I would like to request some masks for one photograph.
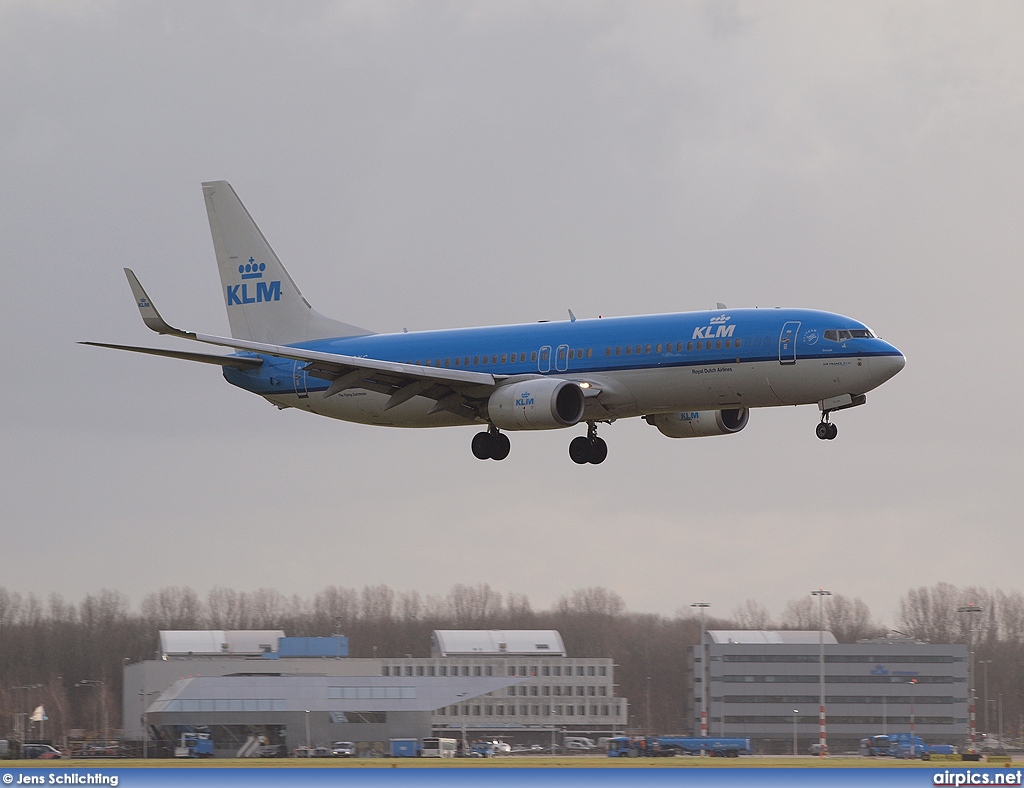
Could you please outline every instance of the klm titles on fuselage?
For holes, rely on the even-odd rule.
[[[733,336],[736,326],[724,324],[728,317],[723,316],[719,318],[714,318],[710,321],[713,325],[703,326],[699,326],[694,329],[691,339],[699,340],[703,340],[719,338],[729,338]]]
[[[238,285],[230,285],[226,286],[227,306],[277,301],[281,299],[281,280],[267,282],[255,281],[255,292],[250,294],[248,283],[244,282]],[[262,279],[263,273],[266,269],[266,263],[257,263],[254,258],[250,257],[248,263],[239,265],[238,270],[243,280],[254,279]]]

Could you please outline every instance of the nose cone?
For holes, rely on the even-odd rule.
[[[887,350],[872,360],[873,371],[879,378],[876,384],[877,386],[893,377],[901,371],[906,366],[906,358],[898,349],[891,345],[887,345]]]

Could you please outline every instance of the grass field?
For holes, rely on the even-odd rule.
[[[838,757],[751,756],[732,759],[688,757],[654,758],[560,757],[543,756],[529,757],[516,757],[481,759],[384,758],[380,759],[300,759],[292,758],[270,759],[85,759],[19,761],[7,762],[18,767],[63,768],[216,768],[233,767],[256,768],[369,768],[454,768],[458,769],[572,768],[642,769],[651,768],[812,768],[935,768],[978,766],[987,766],[984,762],[976,764],[921,761],[907,761],[882,758]]]

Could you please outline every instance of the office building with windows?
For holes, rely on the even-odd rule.
[[[567,657],[560,635],[553,631],[434,631],[430,657],[350,659],[345,638],[286,638],[281,631],[242,631],[162,632],[160,657],[124,667],[123,719],[125,736],[140,739],[147,730],[168,742],[190,727],[211,730],[220,756],[234,753],[254,734],[293,749],[301,744],[324,745],[336,740],[362,742],[362,751],[378,751],[387,738],[422,738],[434,734],[471,738],[500,736],[511,742],[544,743],[566,731],[611,735],[622,730],[628,717],[627,700],[615,696],[612,659]]]
[[[908,732],[913,724],[915,733],[928,742],[959,743],[968,732],[968,650],[966,645],[925,643],[904,637],[881,638],[840,645],[831,632],[824,632],[826,740],[832,753],[857,750],[860,738],[883,733]],[[815,631],[707,631],[703,647],[690,647],[691,688],[688,702],[693,731],[699,731],[702,680],[707,681],[709,735],[750,737],[760,752],[791,752],[795,733],[801,753],[818,740],[820,675],[819,632]]]

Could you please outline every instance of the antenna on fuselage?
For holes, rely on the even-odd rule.
[[[576,322],[576,317],[571,309],[568,309],[568,311],[570,322]]]
[[[727,308],[725,304],[720,302],[717,302],[716,308],[719,310],[723,310]]]

